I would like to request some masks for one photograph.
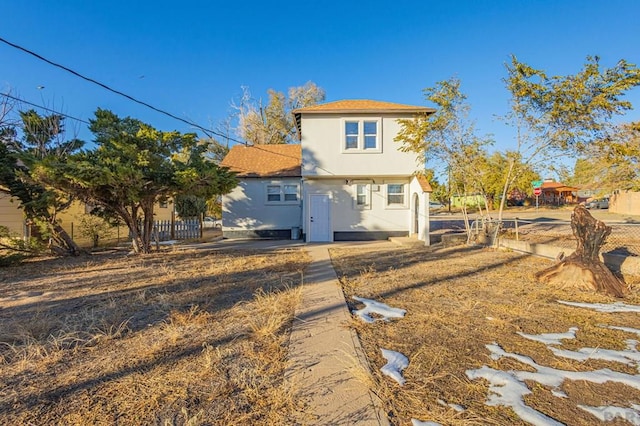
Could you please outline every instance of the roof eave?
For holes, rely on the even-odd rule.
[[[337,114],[335,113],[350,114],[359,113],[363,114],[367,113],[376,114],[393,114],[397,113],[408,114],[416,114],[423,113],[430,114],[436,111],[434,108],[423,107],[425,108],[405,109],[399,108],[377,109],[365,108],[345,109],[339,108],[333,109],[311,110],[305,110],[305,108],[293,110],[292,113],[296,116],[303,114]]]

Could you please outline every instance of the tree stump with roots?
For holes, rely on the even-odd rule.
[[[611,272],[599,258],[599,253],[602,246],[611,232],[611,227],[592,217],[588,210],[580,204],[574,210],[571,216],[571,225],[573,233],[577,240],[577,247],[574,253],[567,257],[561,258],[559,263],[536,274],[536,278],[541,282],[556,285],[562,288],[570,287],[601,292],[617,297],[624,297],[626,290],[624,282]]]

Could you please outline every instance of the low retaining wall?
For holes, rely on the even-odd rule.
[[[513,250],[525,253],[529,253],[534,255],[553,259],[557,258],[558,254],[564,252],[565,257],[572,254],[574,250],[559,247],[547,244],[531,243],[524,241],[519,241],[501,238],[499,241],[499,247]],[[606,253],[602,253],[600,257],[603,262],[613,271],[622,273],[624,275],[640,275],[640,257],[612,254]]]

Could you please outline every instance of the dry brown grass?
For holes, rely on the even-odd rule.
[[[410,425],[410,418],[437,421],[444,425],[526,425],[508,408],[486,406],[487,382],[483,380],[470,381],[464,371],[485,366],[503,370],[527,370],[531,368],[508,357],[493,361],[485,345],[496,342],[507,351],[530,356],[540,364],[566,370],[585,371],[605,368],[637,375],[635,368],[616,363],[601,361],[578,362],[556,357],[542,344],[522,338],[517,332],[533,334],[567,331],[571,326],[579,327],[575,340],[565,340],[562,348],[575,349],[582,347],[624,349],[624,339],[635,338],[627,333],[601,327],[611,325],[640,328],[640,317],[634,313],[609,314],[561,305],[556,300],[608,303],[616,300],[606,296],[545,287],[535,282],[534,273],[550,265],[549,261],[516,253],[464,247],[457,247],[428,253],[422,249],[335,249],[331,251],[332,260],[348,299],[353,295],[374,299],[407,310],[405,318],[387,323],[365,324],[357,320],[353,321],[374,371],[374,390],[385,403],[393,425]],[[565,381],[562,388],[570,397],[563,399],[551,396],[551,390],[535,383],[528,384],[533,393],[526,397],[527,404],[565,424],[585,425],[597,423],[596,419],[578,408],[576,404],[626,406],[640,401],[640,391],[618,384],[595,385],[591,383]],[[396,350],[406,355],[411,361],[404,373],[407,383],[402,387],[380,373],[379,368],[386,363],[379,348]],[[640,304],[640,295],[634,287],[625,303]],[[466,411],[460,413],[442,403],[466,406]],[[625,277],[630,285],[637,285],[637,278]]]
[[[290,386],[284,380],[288,334],[295,308],[300,299],[300,280],[310,258],[301,250],[272,252],[230,252],[166,250],[152,255],[130,257],[115,253],[103,253],[81,258],[32,261],[17,267],[0,269],[0,424],[63,424],[86,425],[105,424],[214,425],[283,424],[298,407]]]

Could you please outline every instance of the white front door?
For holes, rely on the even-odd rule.
[[[330,224],[330,212],[331,204],[329,195],[321,194],[311,194],[309,197],[309,213],[308,242],[325,242],[332,241],[332,236]]]

